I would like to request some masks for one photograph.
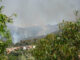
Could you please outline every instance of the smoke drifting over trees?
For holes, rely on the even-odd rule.
[[[15,29],[15,25],[17,27],[16,31],[20,30],[18,29],[19,27],[25,29],[31,27],[40,26],[38,27],[43,28],[44,27],[45,29],[43,29],[37,30],[40,32],[43,30],[44,31],[46,28],[45,27],[45,26],[49,24],[54,25],[58,24],[58,23],[62,22],[63,18],[65,20],[74,20],[75,16],[74,18],[74,12],[73,14],[74,10],[78,9],[79,11],[80,7],[80,0],[5,0],[3,4],[5,5],[5,8],[4,13],[7,13],[5,14],[10,15],[14,12],[16,12],[18,16],[18,17],[14,19],[14,23],[11,25],[14,26],[13,31]],[[31,34],[33,34],[34,30],[36,31],[35,29],[33,30],[32,30]],[[26,32],[28,32],[27,29]],[[16,34],[16,32],[13,33]],[[10,29],[12,30],[11,27]],[[17,39],[16,36],[15,38]]]

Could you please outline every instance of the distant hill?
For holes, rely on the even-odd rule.
[[[54,33],[58,31],[59,29],[58,30],[58,25],[47,25],[43,26],[39,26],[25,27],[26,28],[12,26],[8,26],[11,32],[13,39],[14,44],[15,43],[20,41],[21,40],[27,39],[38,38],[36,37],[40,38],[50,33],[53,33],[54,31]]]

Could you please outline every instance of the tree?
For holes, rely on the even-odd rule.
[[[7,24],[12,22],[12,19],[11,16],[9,17],[6,15],[2,13],[2,9],[4,8],[4,6],[0,6],[0,58],[1,58],[1,55],[4,55],[4,52],[6,48],[12,42],[11,34],[10,34],[9,29],[7,28]],[[0,1],[2,1],[2,0],[0,0]],[[1,3],[1,2],[0,3]],[[0,60],[1,60],[1,59]]]
[[[32,50],[34,51],[31,52],[32,54],[35,58],[35,60],[51,60],[52,59],[52,55],[51,54],[54,47],[53,46],[53,42],[56,37],[54,34],[50,34],[45,37],[45,38],[38,40],[36,44],[36,48]]]
[[[46,38],[42,39],[39,40],[36,44],[36,48],[32,50],[32,54],[35,58],[37,60],[79,60],[79,56],[78,56],[80,52],[80,19],[76,20],[76,22],[64,21],[62,21],[64,22],[59,25],[60,31],[58,34],[51,35],[47,35]]]

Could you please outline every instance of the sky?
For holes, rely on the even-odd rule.
[[[4,0],[2,3],[5,7],[3,11],[3,13],[4,13],[9,16],[13,14],[14,13],[18,14],[17,15],[17,17],[14,17],[13,20],[14,22],[13,23],[8,25],[8,27],[9,27],[12,34],[14,44],[15,43],[17,42],[20,41],[20,39],[22,39],[30,37],[34,37],[47,34],[48,33],[50,33],[57,30],[57,29],[56,25],[64,20],[67,21],[73,21],[75,20],[74,11],[76,10],[80,10],[80,0]]]
[[[11,25],[15,26],[20,27],[26,28],[25,27],[35,26],[39,25],[37,26],[41,26],[49,24],[54,25],[59,23],[62,22],[63,18],[65,20],[74,20],[74,12],[75,10],[79,10],[80,8],[80,0],[4,0],[3,3],[5,6],[4,13],[5,13],[10,16],[11,14],[16,13],[17,15],[16,19],[15,17],[14,19],[14,23]]]

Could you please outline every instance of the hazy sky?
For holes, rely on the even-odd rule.
[[[77,9],[80,9],[80,0],[4,0],[4,2],[3,2],[5,6],[4,14],[5,12],[7,15],[11,15],[11,14],[16,12],[18,16],[18,17],[14,19],[14,24],[12,25],[19,27],[26,27],[38,25],[43,26],[43,25],[52,24],[53,25],[58,23],[62,21],[63,19],[68,20],[74,19],[73,11]]]
[[[14,23],[8,26],[8,28],[9,26],[12,33],[13,41],[15,43],[21,40],[22,39],[35,36],[35,37],[37,36],[44,35],[48,33],[55,32],[57,29],[56,24],[60,23],[63,19],[65,20],[69,20],[73,21],[75,19],[74,15],[74,11],[76,10],[80,10],[80,0],[4,0],[3,3],[5,6],[5,8],[3,12],[7,14],[9,16],[14,13],[16,13],[18,16],[12,20],[14,20]]]

